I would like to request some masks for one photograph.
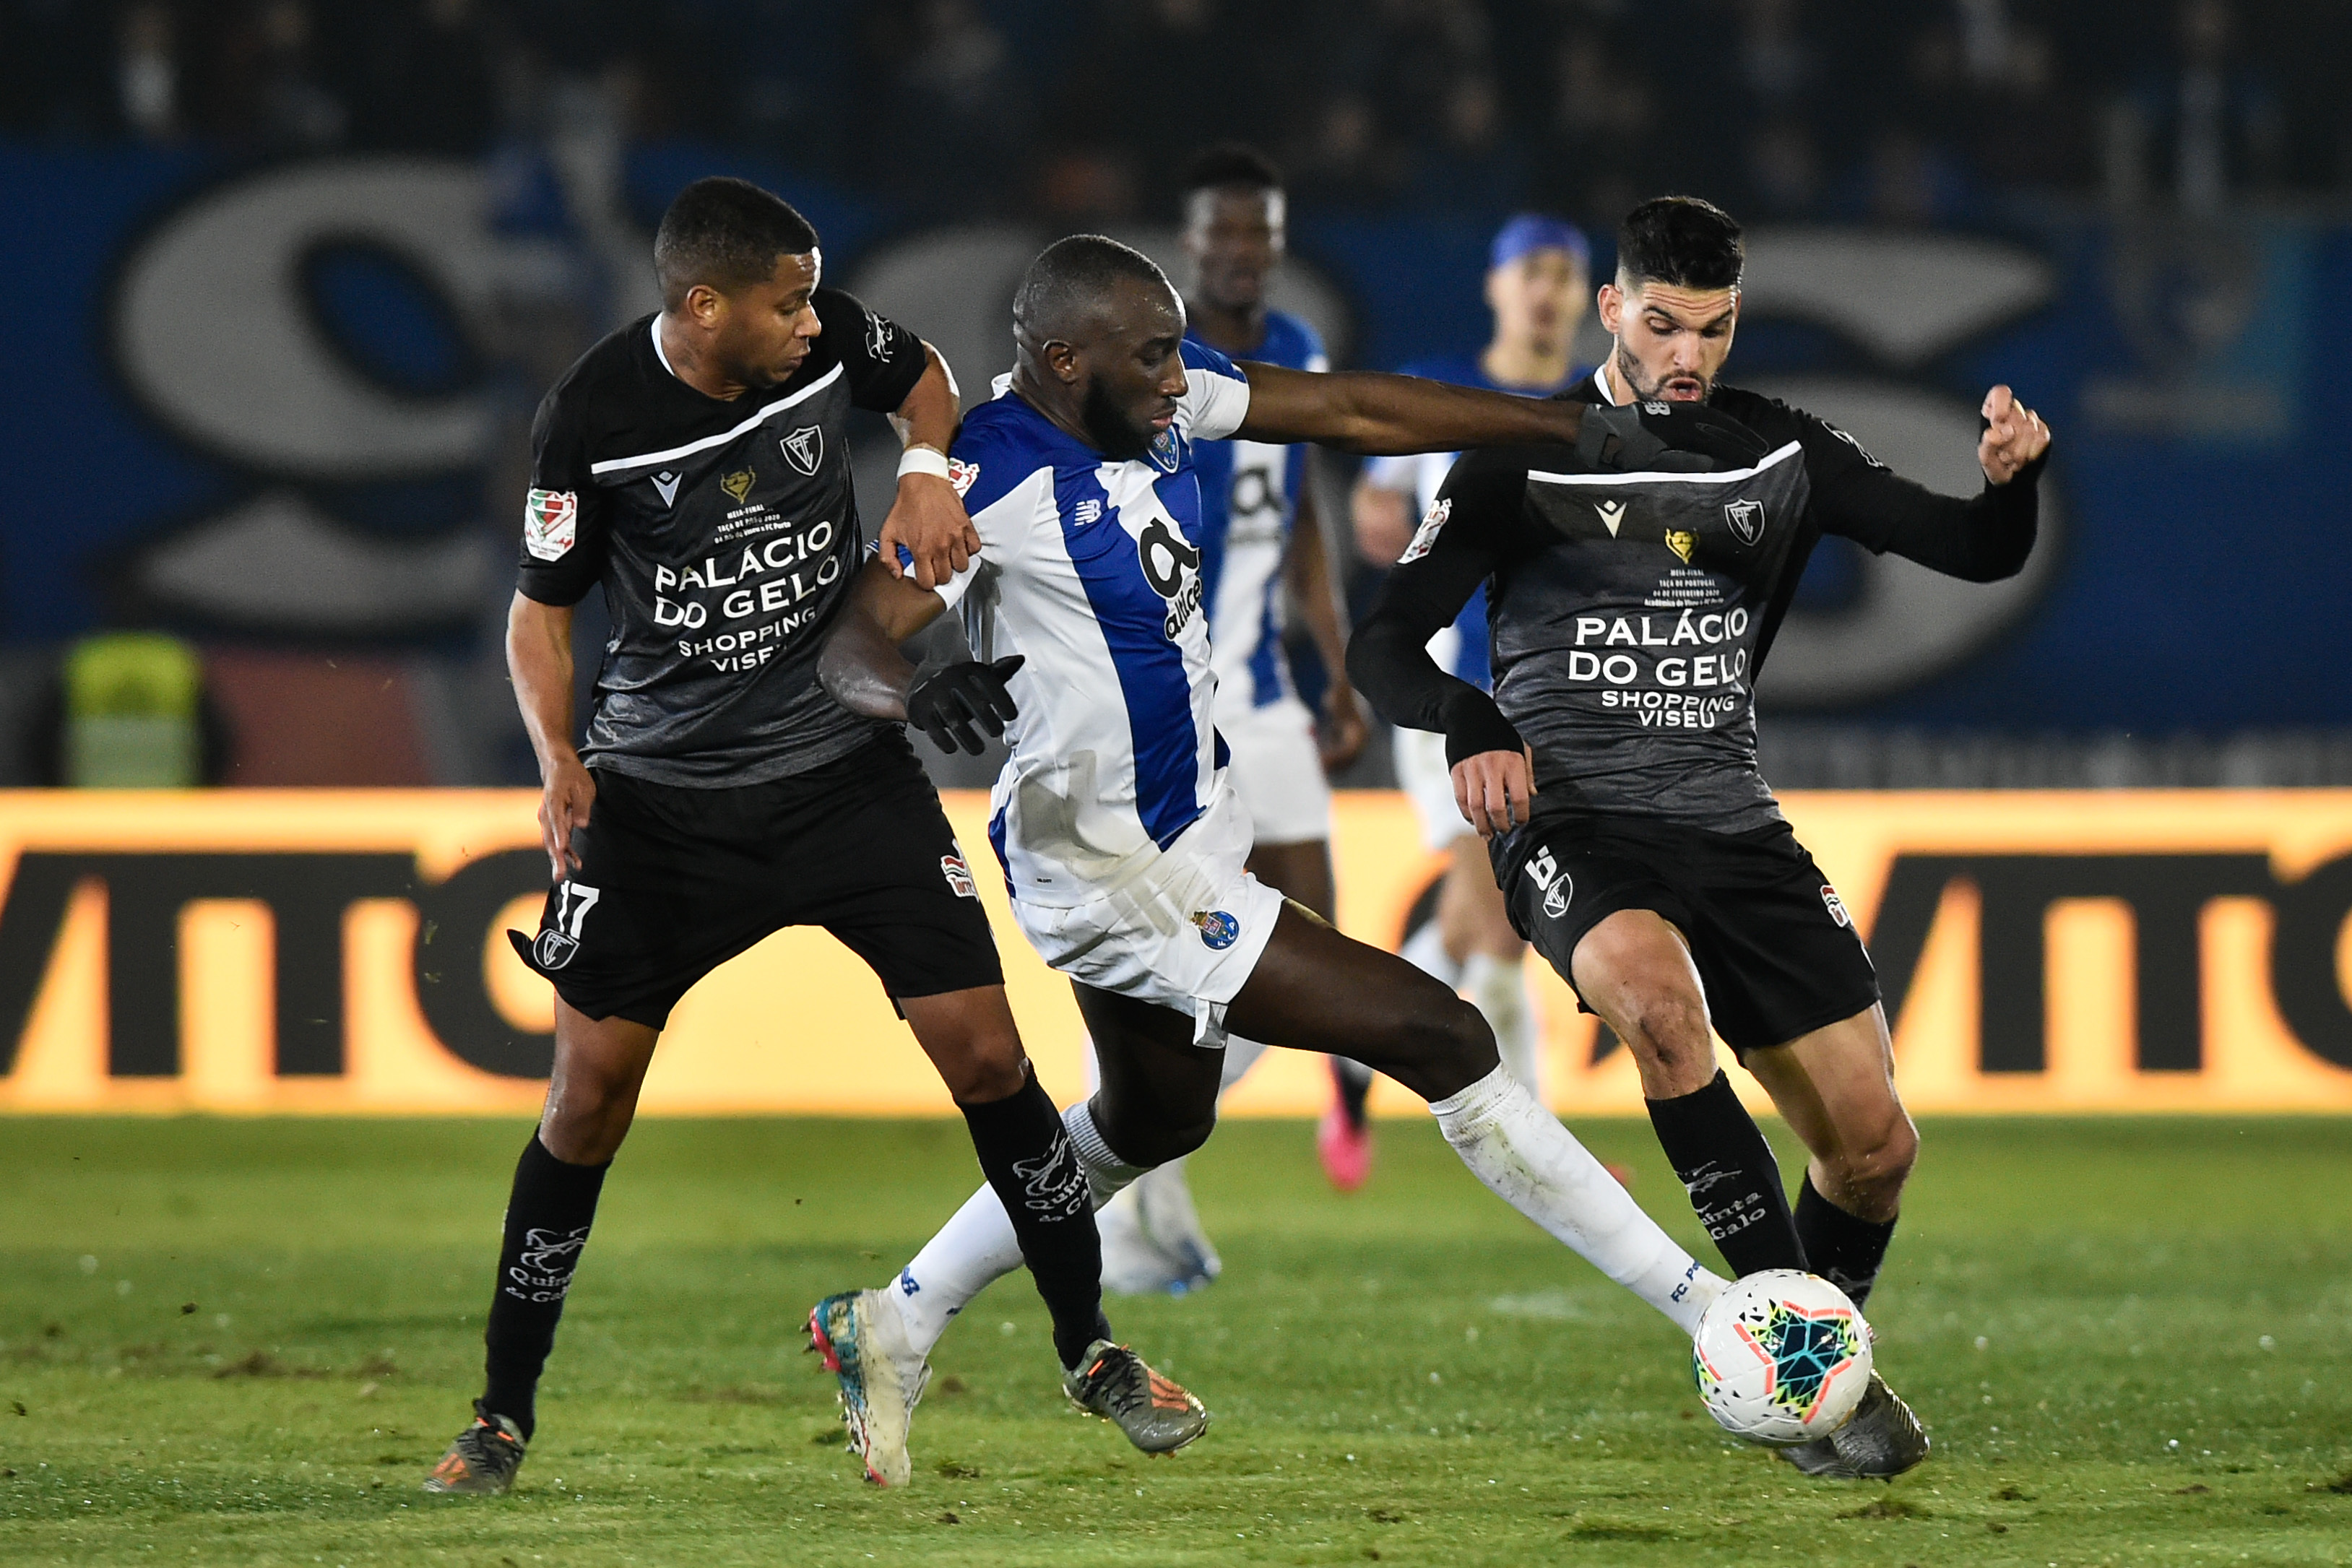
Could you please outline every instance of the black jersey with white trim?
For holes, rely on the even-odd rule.
[[[1528,744],[1536,756],[1537,812],[1587,811],[1663,817],[1724,832],[1766,827],[1780,815],[1756,762],[1753,684],[1812,549],[1825,532],[1975,581],[2007,577],[2021,568],[2037,532],[2039,460],[2013,480],[1964,500],[1937,495],[1893,473],[1828,422],[1757,393],[1718,386],[1709,404],[1759,435],[1768,455],[1753,467],[1727,473],[1613,475],[1591,472],[1567,445],[1480,450],[1461,458],[1350,645],[1349,674],[1387,719],[1447,734],[1449,759]],[[1486,581],[1495,683],[1492,697],[1437,669],[1423,644]],[[1592,402],[1607,401],[1596,379],[1564,395]]]
[[[601,583],[613,622],[583,756],[592,765],[678,787],[715,787],[767,781],[824,764],[863,745],[880,726],[839,707],[815,681],[823,632],[844,603],[864,549],[848,456],[848,409],[896,411],[919,379],[928,361],[919,338],[837,289],[819,288],[813,298],[822,328],[802,366],[782,384],[722,402],[677,380],[663,360],[651,316],[630,324],[593,347],[548,393],[537,414],[519,583],[522,594],[548,604],[572,605]]]

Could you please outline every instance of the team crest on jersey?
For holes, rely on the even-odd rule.
[[[576,492],[552,491],[533,488],[527,495],[525,548],[533,558],[549,561],[559,559],[572,549],[576,539],[578,500]]]
[[[980,465],[976,463],[950,457],[948,464],[949,480],[960,498],[967,495],[980,476]]]
[[[1667,547],[1686,564],[1692,560],[1697,543],[1697,534],[1689,530],[1672,529],[1664,532],[1664,540]]]
[[[940,856],[940,863],[945,881],[952,893],[959,897],[976,898],[976,888],[966,862],[958,853]]]
[[[1852,924],[1849,913],[1833,886],[1823,884],[1821,888],[1821,895],[1826,910],[1835,924],[1843,928],[1850,928]]]
[[[803,426],[779,439],[783,455],[792,466],[803,475],[813,476],[824,457],[822,430],[815,426]]]
[[[1169,428],[1160,432],[1150,444],[1149,455],[1153,464],[1166,473],[1174,474],[1181,465],[1176,427],[1172,423]]]
[[[1450,517],[1451,497],[1437,500],[1424,517],[1397,563],[1401,565],[1420,559],[1429,553]]]
[[[1753,546],[1762,537],[1766,524],[1766,512],[1762,502],[1755,499],[1741,499],[1727,503],[1724,507],[1726,521],[1734,534],[1743,544]]]
[[[742,505],[756,482],[756,476],[753,470],[746,469],[726,475],[720,481],[722,489],[739,505]]]
[[[1194,912],[1191,918],[1200,933],[1202,943],[1213,950],[1222,950],[1231,947],[1238,936],[1240,928],[1237,919],[1226,911]]]

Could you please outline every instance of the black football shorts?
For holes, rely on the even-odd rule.
[[[1716,1030],[1738,1054],[1779,1045],[1870,1008],[1881,997],[1874,969],[1840,896],[1785,822],[1743,832],[1720,833],[1654,817],[1562,814],[1536,821],[1500,844],[1496,857],[1513,924],[1574,988],[1570,956],[1586,933],[1609,915],[1626,909],[1652,910],[1677,927],[1689,946]]]
[[[830,764],[774,782],[721,789],[676,788],[600,768],[589,821],[572,839],[581,867],[550,890],[535,939],[510,933],[517,948],[573,1009],[595,1020],[618,1016],[659,1030],[684,992],[712,969],[787,925],[822,925],[867,963],[893,1000],[1002,984],[1003,975],[991,928],[935,790],[902,736],[894,731]]]

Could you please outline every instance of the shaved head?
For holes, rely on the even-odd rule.
[[[1013,323],[1017,343],[1033,354],[1049,341],[1087,342],[1116,314],[1121,284],[1140,284],[1164,291],[1172,299],[1176,294],[1162,270],[1143,253],[1104,235],[1084,235],[1066,237],[1044,250],[1025,270],[1013,298]]]

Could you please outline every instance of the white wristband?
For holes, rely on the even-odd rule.
[[[902,479],[911,474],[925,475],[945,480],[950,476],[946,455],[929,444],[914,444],[905,448],[897,470],[897,476]]]

